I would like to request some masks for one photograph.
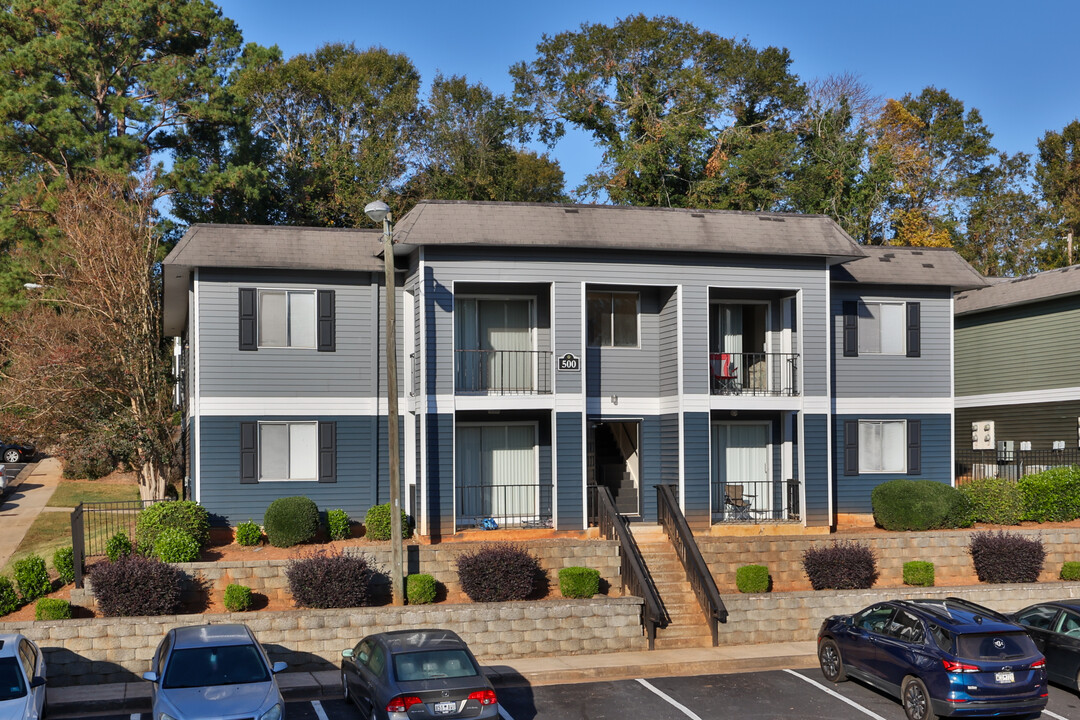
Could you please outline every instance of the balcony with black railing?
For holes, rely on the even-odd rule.
[[[457,349],[455,353],[455,394],[490,395],[527,395],[550,394],[552,390],[551,369],[552,355],[551,351],[523,350],[503,350]]]
[[[455,489],[457,516],[456,525],[458,529],[480,528],[485,529],[510,528],[552,528],[552,486],[533,483],[529,484],[484,484],[458,485]]]
[[[798,378],[798,353],[733,353],[721,352],[710,354],[709,370],[710,374],[710,391],[712,395],[737,396],[737,395],[790,397],[799,395]]]
[[[801,520],[799,480],[789,479],[785,481],[736,481],[713,483],[712,490],[712,515],[714,523],[736,523],[795,522]]]

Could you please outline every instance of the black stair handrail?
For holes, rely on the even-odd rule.
[[[726,623],[728,614],[713,577],[701,554],[693,535],[676,499],[674,485],[657,485],[658,519],[671,541],[682,563],[688,580],[709,623],[713,647],[718,646],[718,622]]]
[[[646,570],[645,564],[638,547],[630,531],[628,521],[617,511],[609,487],[596,485],[599,534],[605,538],[615,537],[620,543],[621,566],[620,571],[623,593],[628,593],[643,598],[642,622],[647,634],[649,650],[653,650],[655,646],[656,628],[667,624],[667,616],[663,609],[658,593]]]

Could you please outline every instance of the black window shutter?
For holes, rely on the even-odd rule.
[[[921,421],[917,420],[908,420],[907,425],[907,449],[908,447],[907,463],[908,467],[907,474],[912,475],[917,475],[921,474]]]
[[[844,421],[844,475],[859,475],[859,434],[858,421]]]
[[[257,422],[240,422],[240,446],[241,464],[240,483],[258,483],[258,467],[257,463],[258,449],[258,443]]]
[[[239,288],[239,351],[254,351],[258,349],[257,326],[257,288]]]
[[[918,302],[908,302],[906,306],[907,308],[907,326],[906,330],[907,334],[907,357],[921,357],[921,304]]]
[[[843,301],[843,357],[858,357],[858,301]]]
[[[318,482],[323,483],[336,483],[336,422],[319,422],[318,427],[318,447],[319,451],[318,464]]]
[[[318,352],[334,352],[336,348],[335,340],[336,332],[335,303],[335,290],[317,290],[317,327],[318,331],[317,348]]]

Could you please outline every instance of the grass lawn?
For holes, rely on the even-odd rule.
[[[94,481],[78,480],[65,480],[60,483],[48,502],[49,507],[75,507],[81,502],[105,502],[139,500],[140,496],[138,486],[134,484],[118,483],[102,483]]]
[[[0,573],[12,578],[14,562],[32,553],[39,555],[45,560],[48,567],[52,569],[52,555],[57,548],[71,544],[70,527],[70,514],[66,512],[54,512],[44,511],[35,520],[27,532],[21,543]]]

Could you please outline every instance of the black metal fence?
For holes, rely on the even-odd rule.
[[[712,483],[712,513],[714,522],[735,523],[749,523],[801,520],[799,480],[789,479],[785,481],[749,481]]]
[[[710,353],[710,392],[714,395],[791,396],[799,396],[798,379],[798,353]]]
[[[456,489],[457,529],[491,526],[486,520],[492,520],[498,528],[552,528],[552,486],[533,483],[510,485],[458,485]]]
[[[455,389],[456,393],[513,394],[548,394],[552,393],[551,380],[551,361],[552,355],[551,351],[459,349],[455,351]]]
[[[993,450],[957,452],[955,458],[956,465],[955,469],[957,482],[961,484],[967,481],[988,478],[997,478],[1015,480],[1050,468],[1080,465],[1080,450],[1070,449],[1066,450],[1034,450],[1028,451],[1006,450]]]
[[[123,532],[134,545],[137,519],[140,511],[149,506],[166,500],[138,500],[130,501],[80,503],[70,515],[76,588],[83,588],[83,576],[86,559],[97,556],[105,556],[107,542],[118,533]]]

